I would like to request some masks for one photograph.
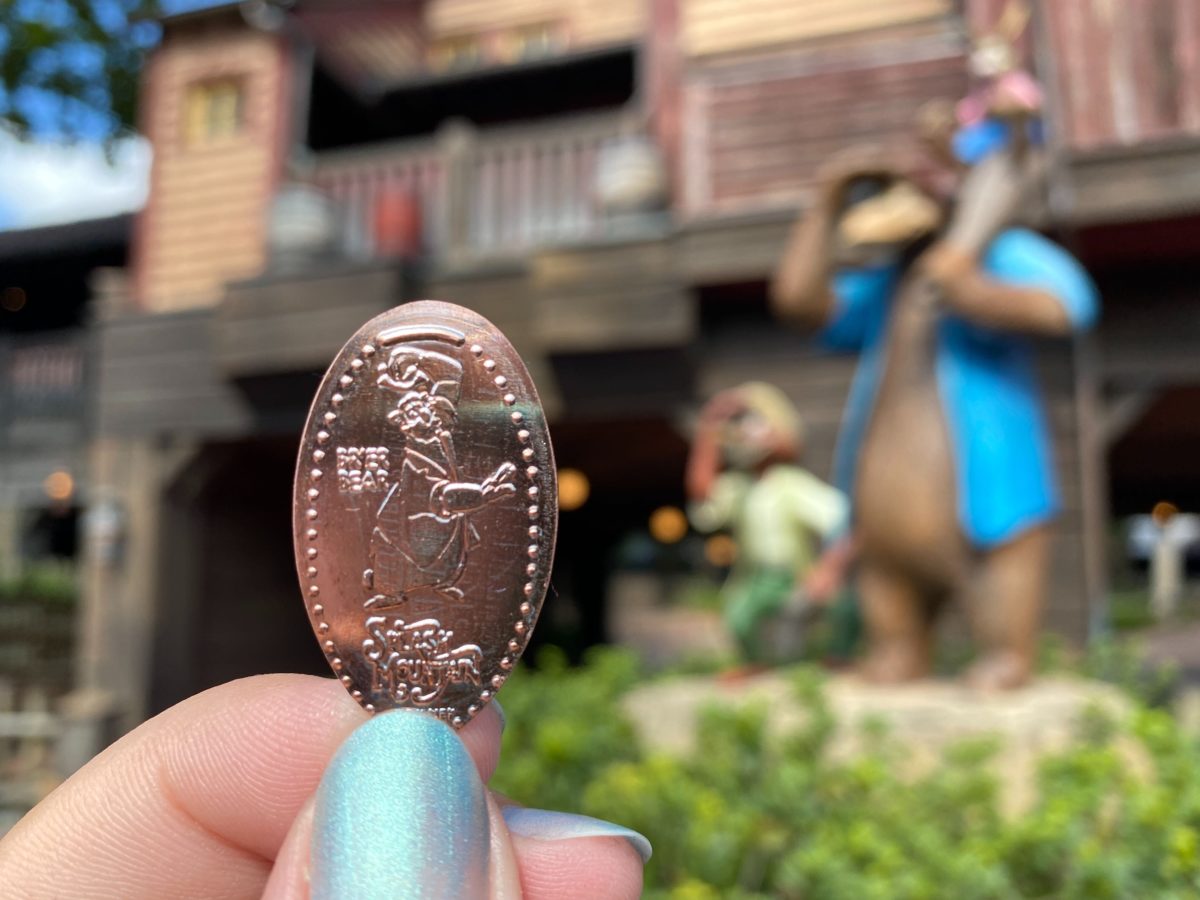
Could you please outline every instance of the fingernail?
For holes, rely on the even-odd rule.
[[[507,806],[502,809],[502,814],[511,833],[533,839],[550,841],[594,837],[618,837],[627,840],[645,863],[652,857],[652,846],[645,836],[628,828],[603,820],[587,816],[515,806]]]
[[[500,720],[501,734],[505,731],[507,724],[507,717],[503,708],[497,699],[493,698],[491,702]]]
[[[312,852],[311,899],[318,900],[352,897],[362,900],[420,900],[487,896],[490,836],[485,791],[473,762],[460,740],[448,726],[427,714],[400,710],[377,715],[355,730],[335,754],[317,790]]]

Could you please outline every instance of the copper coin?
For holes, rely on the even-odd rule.
[[[295,551],[303,595],[316,636],[338,678],[369,712],[400,706],[426,710],[458,727],[471,719],[505,682],[530,638],[548,585],[557,524],[556,470],[543,412],[528,372],[510,343],[490,322],[469,310],[444,302],[422,301],[405,304],[368,321],[345,345],[326,374],[310,410],[297,465],[294,496]]]

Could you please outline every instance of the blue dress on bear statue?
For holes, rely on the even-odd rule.
[[[1056,515],[1059,505],[1051,442],[1043,414],[1028,340],[1021,335],[986,329],[946,312],[935,329],[936,374],[955,461],[959,519],[966,536],[976,548],[991,548]],[[834,281],[835,310],[820,339],[829,348],[862,353],[850,393],[835,462],[835,483],[849,494],[853,488],[858,452],[864,438],[882,373],[885,339],[893,298],[902,273],[899,264],[838,271]],[[1059,246],[1030,230],[1012,229],[1002,232],[983,254],[982,269],[991,278],[1011,285],[1044,290],[1059,299],[1075,332],[1085,330],[1095,322],[1099,306],[1095,287],[1083,267]]]

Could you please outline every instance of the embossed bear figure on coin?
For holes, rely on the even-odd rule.
[[[498,500],[515,495],[516,465],[506,461],[478,484],[461,477],[452,443],[462,379],[462,364],[455,359],[438,351],[406,346],[393,350],[376,383],[401,395],[386,419],[398,428],[404,442],[399,455],[399,468],[379,507],[370,545],[371,567],[364,571],[364,585],[371,595],[364,605],[369,609],[396,607],[415,595],[432,593],[444,598],[462,600],[462,591],[455,586],[465,569],[470,549],[480,541],[469,514]]]

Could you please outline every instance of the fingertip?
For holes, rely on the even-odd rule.
[[[517,857],[524,900],[636,900],[641,897],[643,885],[643,866],[640,855],[628,839],[615,836],[546,840],[522,836],[510,831],[512,845]]]
[[[532,808],[511,804],[504,806],[503,813],[507,827],[512,834],[548,841],[578,839],[597,837],[614,837],[626,840],[633,848],[643,864],[649,861],[652,854],[652,846],[645,836],[627,827],[608,821],[584,815]]]
[[[310,891],[313,898],[358,897],[448,898],[485,896],[488,876],[489,836],[487,796],[474,759],[449,726],[428,715],[411,710],[392,710],[375,716],[353,732],[336,753],[322,779],[315,800]]]
[[[504,727],[504,717],[495,700],[492,700],[473,718],[458,731],[459,736],[474,760],[479,771],[481,779],[486,783],[494,772],[499,761],[501,738]]]

